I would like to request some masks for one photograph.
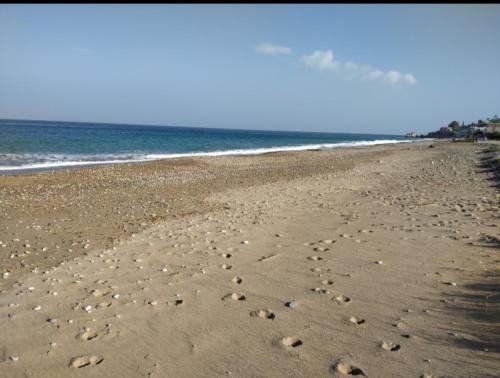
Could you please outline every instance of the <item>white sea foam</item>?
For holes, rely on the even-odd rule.
[[[174,158],[191,157],[216,156],[241,155],[252,155],[276,152],[297,151],[340,148],[351,147],[360,147],[384,144],[407,143],[425,140],[426,139],[419,139],[417,140],[390,140],[358,141],[320,144],[314,144],[291,146],[284,146],[264,148],[246,149],[228,150],[220,151],[198,152],[160,154],[146,154],[108,155],[103,160],[99,160],[99,156],[94,156],[85,160],[71,160],[77,156],[52,155],[46,157],[40,156],[36,157],[38,161],[14,166],[0,166],[0,171],[8,171],[59,168],[79,166],[108,164],[140,162]],[[49,161],[40,161],[45,159]]]

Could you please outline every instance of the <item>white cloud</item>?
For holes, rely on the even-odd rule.
[[[384,78],[389,82],[393,84],[399,83],[400,82],[404,82],[413,85],[417,82],[415,78],[412,74],[403,74],[398,71],[394,70],[391,70],[384,75]]]
[[[338,68],[340,64],[335,58],[334,53],[330,50],[322,51],[318,50],[312,54],[308,56],[303,56],[300,61],[306,66],[314,69],[325,70],[329,70]]]
[[[400,72],[399,71],[391,70],[384,75],[385,79],[391,83],[396,83],[401,80],[402,76]]]
[[[411,74],[406,74],[403,76],[403,80],[405,80],[407,82],[412,85],[416,84],[417,81],[416,81],[415,77]]]
[[[278,54],[290,55],[292,51],[289,47],[275,45],[271,43],[262,43],[255,47],[255,50],[257,53],[269,55],[280,55]]]
[[[368,79],[374,80],[380,78],[384,73],[383,71],[375,69],[368,72],[368,73],[365,77]]]
[[[336,69],[340,72],[344,73],[349,77],[360,77],[369,80],[383,80],[391,84],[404,83],[413,85],[418,82],[412,74],[403,74],[396,70],[385,72],[379,69],[373,68],[364,64],[360,64],[349,61],[344,62],[337,59],[331,50],[318,50],[309,55],[304,55],[300,60],[303,65],[310,68],[320,70],[332,70]]]
[[[358,70],[359,68],[359,66],[355,63],[348,61],[346,62],[344,62],[344,67],[349,70]]]

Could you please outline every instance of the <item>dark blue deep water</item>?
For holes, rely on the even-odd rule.
[[[269,151],[294,150],[313,148],[333,148],[352,145],[367,145],[381,143],[388,143],[408,140],[404,137],[395,135],[291,132],[197,128],[183,127],[90,123],[15,120],[0,120],[0,171],[33,168],[46,168],[109,162],[150,160],[180,156],[260,153]]]

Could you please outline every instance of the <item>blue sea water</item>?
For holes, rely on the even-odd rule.
[[[52,168],[67,166],[151,160],[185,156],[206,156],[240,154],[253,154],[277,151],[336,148],[346,146],[358,146],[409,141],[404,136],[394,135],[271,131],[139,125],[22,120],[0,120],[0,171],[7,171],[36,168]]]

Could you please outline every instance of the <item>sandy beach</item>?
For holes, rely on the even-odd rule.
[[[498,377],[500,369],[500,334],[498,173],[489,168],[487,146],[466,143],[424,142],[359,148],[203,158],[187,158],[25,174],[0,176],[0,333],[0,377],[306,377]]]

